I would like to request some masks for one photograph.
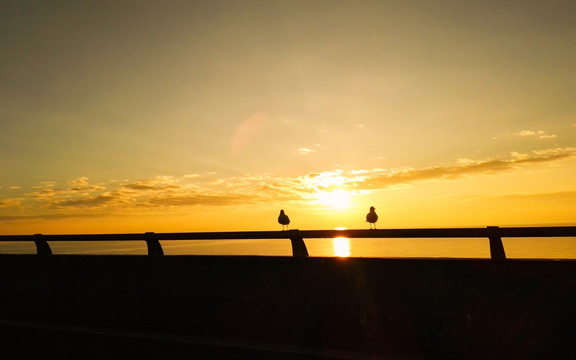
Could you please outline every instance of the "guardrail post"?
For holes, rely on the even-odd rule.
[[[296,230],[290,230],[290,237],[292,248],[293,253],[293,257],[308,257],[309,255],[306,246],[302,237],[300,234],[299,230],[295,229]]]
[[[35,234],[34,237],[34,242],[36,246],[38,256],[39,255],[52,255],[52,252],[50,247],[47,241],[41,238],[42,234]]]
[[[148,251],[148,255],[153,256],[164,255],[164,253],[161,245],[154,232],[146,232],[145,235],[145,239],[147,246]]]
[[[489,238],[490,246],[491,259],[498,261],[506,260],[506,256],[502,241],[500,236],[499,227],[497,226],[487,226]]]

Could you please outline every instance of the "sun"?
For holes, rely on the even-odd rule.
[[[317,200],[320,204],[331,207],[335,209],[344,209],[349,207],[351,200],[352,194],[344,190],[336,190],[334,191],[321,191],[317,193],[318,200]]]

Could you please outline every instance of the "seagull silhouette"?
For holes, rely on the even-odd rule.
[[[284,232],[284,227],[285,225],[287,230],[290,223],[290,220],[288,216],[284,213],[284,210],[280,210],[280,213],[278,217],[278,223],[282,225],[282,229]]]
[[[370,208],[370,212],[366,215],[366,222],[369,222],[370,224],[370,229],[372,229],[372,224],[374,224],[374,229],[376,229],[376,227],[375,223],[376,223],[378,219],[378,215],[376,214],[375,209],[372,205]]]

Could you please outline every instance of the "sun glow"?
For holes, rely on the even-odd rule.
[[[346,208],[350,205],[351,197],[351,193],[344,190],[329,191],[331,192],[322,191],[317,193],[318,203],[327,206],[337,209],[342,209]]]
[[[334,255],[338,257],[349,257],[351,253],[350,250],[350,242],[348,238],[344,237],[335,237],[337,238],[333,238],[333,241]]]

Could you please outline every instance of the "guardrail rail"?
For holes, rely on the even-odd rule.
[[[338,237],[357,238],[489,238],[491,260],[500,261],[506,260],[506,255],[502,241],[502,237],[576,237],[576,226],[550,227],[507,227],[489,226],[485,228],[430,228],[398,229],[373,229],[369,230],[357,229],[335,230],[302,230],[272,231],[211,232],[159,233],[152,232],[124,234],[105,234],[33,235],[0,235],[0,242],[17,241],[31,241],[35,243],[38,255],[53,255],[49,242],[56,241],[146,241],[149,256],[160,256],[165,254],[159,240],[203,240],[290,239],[292,247],[293,257],[305,257],[309,256],[304,239],[309,238],[333,238]]]

